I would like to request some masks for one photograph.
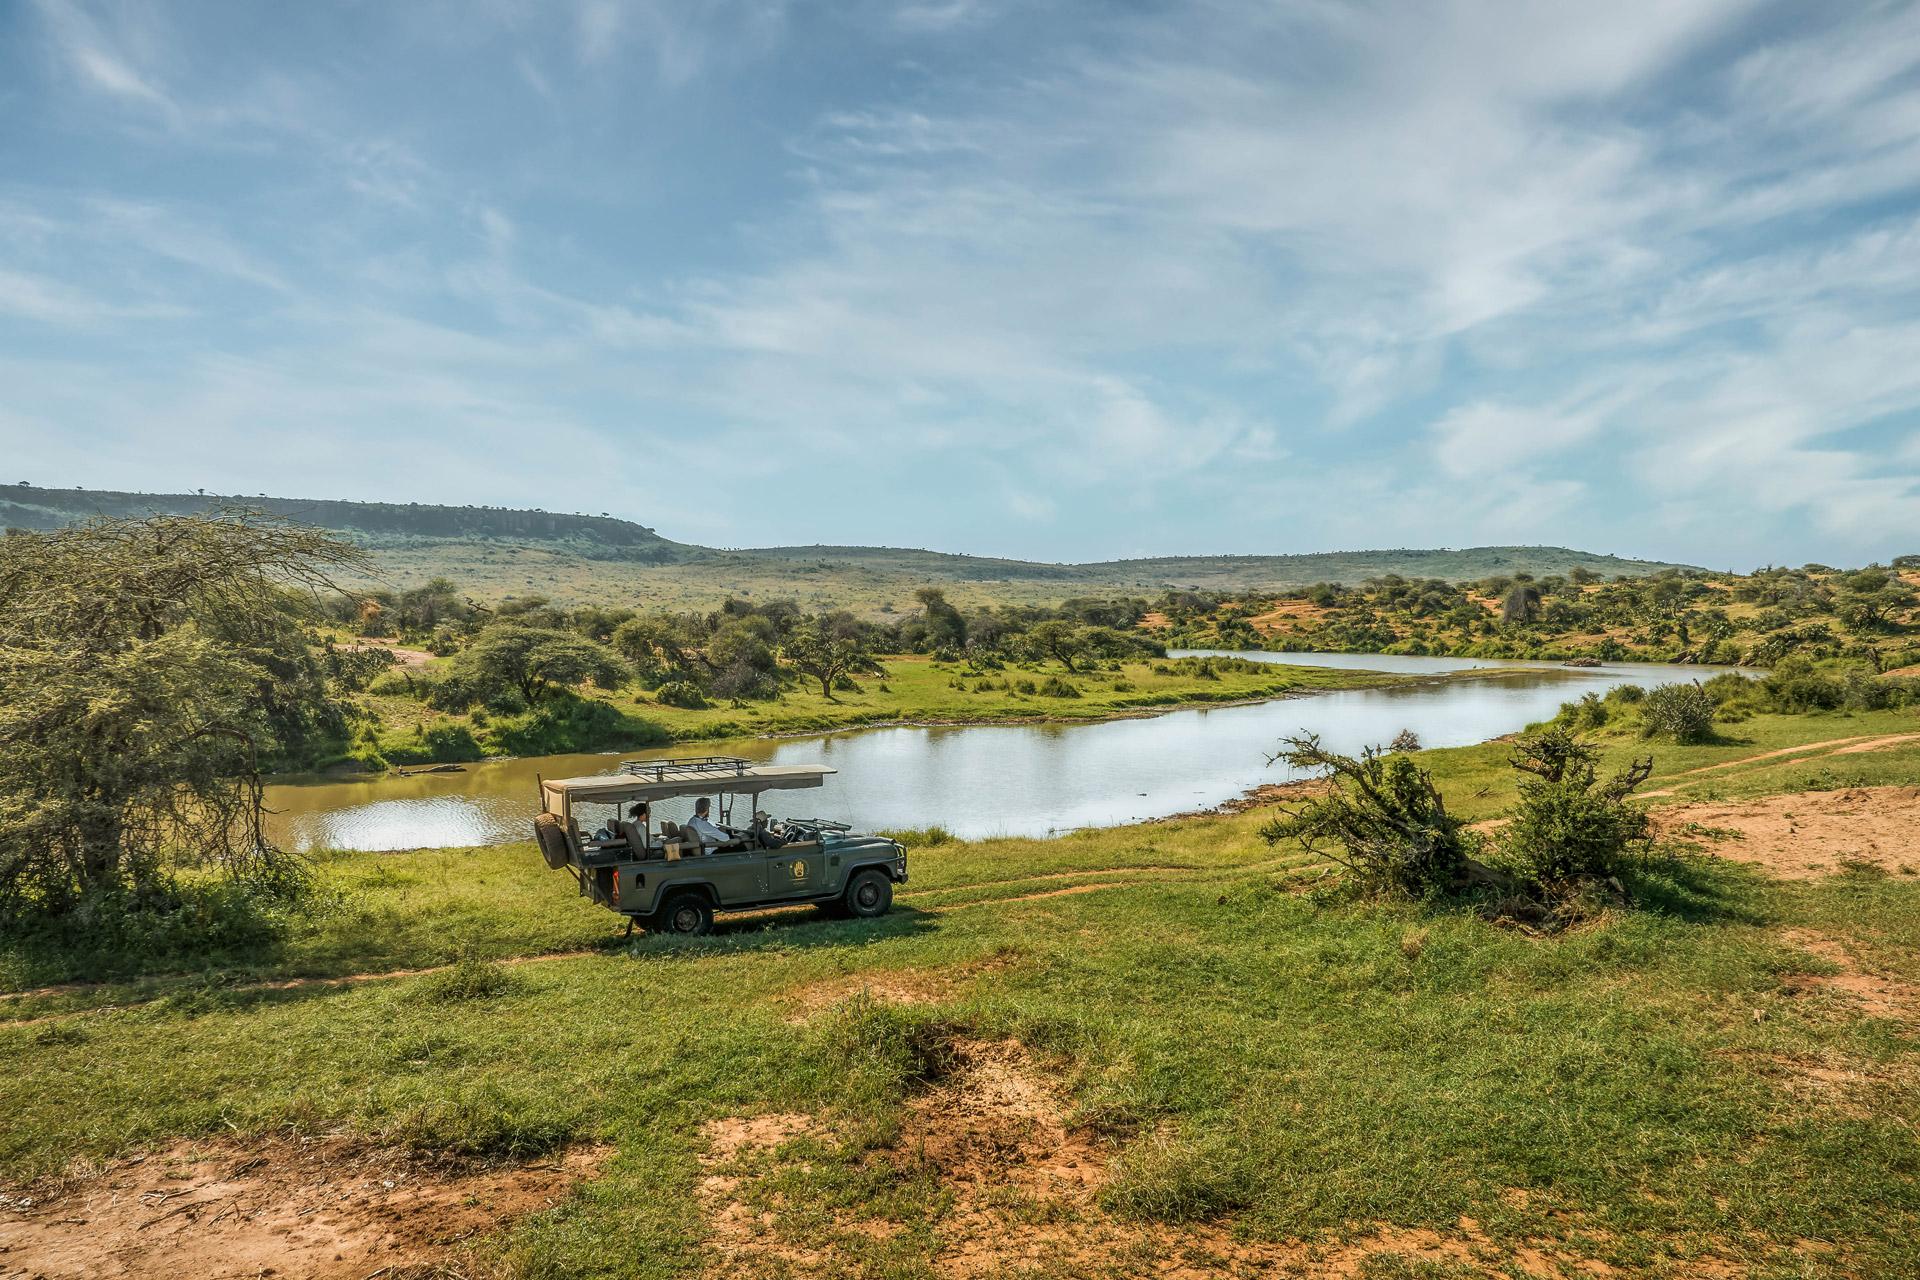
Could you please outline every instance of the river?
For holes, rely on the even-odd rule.
[[[838,819],[868,830],[942,826],[958,836],[1049,835],[1081,827],[1117,825],[1215,806],[1258,786],[1294,776],[1266,760],[1284,735],[1311,730],[1337,750],[1353,751],[1410,729],[1427,748],[1479,743],[1549,717],[1562,702],[1627,683],[1650,685],[1700,678],[1724,669],[1622,663],[1581,669],[1512,661],[1373,655],[1250,653],[1230,655],[1262,661],[1423,674],[1490,668],[1481,678],[1327,693],[1247,705],[1182,710],[1149,717],[1090,723],[876,728],[807,737],[685,744],[670,750],[510,759],[467,765],[465,773],[280,781],[267,788],[271,833],[282,845],[304,851],[327,848],[379,851],[492,844],[529,838],[538,774],[549,778],[617,773],[620,760],[725,753],[758,761],[826,764],[840,770],[821,791],[782,796],[775,813]],[[671,806],[661,806],[661,817],[684,817]]]

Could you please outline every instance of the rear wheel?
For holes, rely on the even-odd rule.
[[[689,892],[682,892],[669,898],[653,918],[653,928],[662,932],[703,937],[711,931],[713,924],[713,910],[711,904],[700,894]]]
[[[857,917],[872,918],[884,915],[891,907],[893,896],[893,882],[885,872],[869,869],[857,873],[849,884],[844,896],[845,912]]]

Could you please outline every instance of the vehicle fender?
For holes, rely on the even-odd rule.
[[[668,894],[691,890],[700,894],[712,906],[718,909],[720,905],[719,895],[713,883],[704,880],[686,881],[675,880],[646,885],[630,908],[635,914],[649,914],[659,909]]]
[[[872,869],[884,872],[894,881],[901,882],[904,878],[895,874],[895,858],[890,856],[886,858],[865,858],[848,863],[840,882],[840,887],[843,891],[855,876],[865,870]]]

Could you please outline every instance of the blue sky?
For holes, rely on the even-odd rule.
[[[494,504],[615,513],[704,544],[875,542],[1046,559],[1544,541],[1732,567],[1920,553],[1920,4],[1612,3],[1071,3],[950,0],[93,4],[0,0],[0,469],[36,484]]]

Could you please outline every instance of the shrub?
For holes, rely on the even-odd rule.
[[[532,713],[496,721],[493,730],[493,741],[500,750],[513,755],[534,755],[614,749],[664,744],[671,736],[657,723],[627,716],[610,703],[567,696],[564,700],[550,700]]]
[[[1312,771],[1332,781],[1331,792],[1287,810],[1259,832],[1269,844],[1296,838],[1309,852],[1322,853],[1350,869],[1364,891],[1429,898],[1462,888],[1478,838],[1447,810],[1430,773],[1414,764],[1411,758],[1367,747],[1357,759],[1323,749],[1317,734],[1284,739],[1279,757],[1295,768]]]
[[[1519,808],[1502,837],[1502,859],[1515,872],[1556,898],[1583,881],[1617,879],[1630,847],[1647,839],[1651,828],[1645,812],[1626,805],[1627,798],[1651,773],[1651,759],[1636,760],[1625,771],[1602,783],[1596,778],[1597,751],[1558,728],[1517,740],[1510,762],[1514,768],[1534,776],[1521,784]]]
[[[1707,740],[1711,735],[1716,705],[1713,699],[1698,683],[1660,686],[1648,692],[1641,705],[1642,735],[1646,737],[1668,737],[1679,743],[1695,743]]]
[[[425,976],[416,990],[417,997],[431,1003],[453,1003],[494,998],[508,993],[516,986],[515,975],[498,963],[466,957],[447,968]]]
[[[925,828],[913,829],[895,829],[879,832],[879,834],[912,848],[932,847],[956,842],[958,838],[944,827],[936,824]]]
[[[423,691],[421,686],[428,681],[418,680],[406,668],[394,668],[379,674],[366,687],[367,691],[378,696],[419,696]]]
[[[1075,699],[1082,697],[1079,689],[1072,684],[1056,676],[1050,676],[1038,686],[1037,692],[1042,696]]]
[[[467,726],[458,724],[440,724],[417,733],[416,741],[385,747],[382,752],[391,763],[402,764],[441,763],[480,760],[484,754],[481,745]]]
[[[655,699],[663,705],[685,709],[707,709],[712,705],[701,689],[690,681],[679,680],[665,683],[655,692]]]
[[[562,1145],[573,1136],[574,1120],[545,1113],[539,1100],[518,1098],[490,1084],[470,1094],[438,1097],[397,1114],[385,1128],[384,1138],[426,1155],[477,1158],[527,1158],[542,1155]]]

